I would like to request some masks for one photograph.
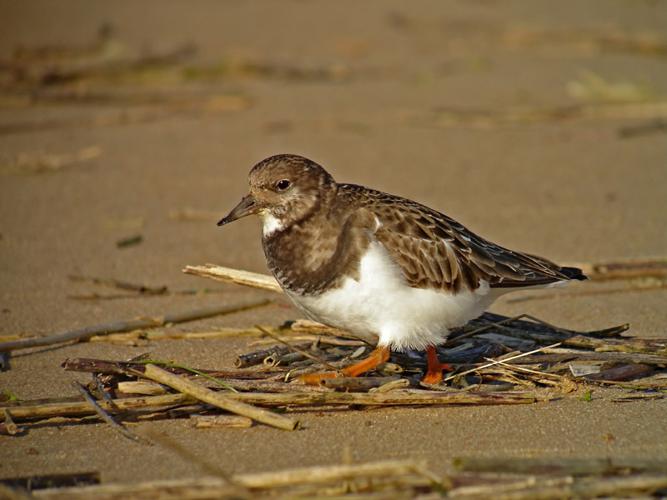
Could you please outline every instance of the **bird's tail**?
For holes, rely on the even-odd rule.
[[[570,279],[575,280],[587,280],[588,278],[581,269],[574,267],[562,267],[559,271]]]

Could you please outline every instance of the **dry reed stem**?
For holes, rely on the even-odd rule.
[[[242,416],[228,415],[191,415],[190,420],[193,426],[198,429],[219,428],[250,428],[253,424],[253,420],[250,418]]]
[[[529,108],[517,107],[500,110],[469,110],[449,108],[434,110],[433,117],[429,121],[431,125],[437,127],[464,126],[476,128],[489,128],[512,124],[527,124],[552,121],[603,119],[657,119],[667,117],[667,101],[652,101],[654,102],[598,104],[582,104],[550,107],[544,108]]]
[[[184,273],[212,279],[220,282],[237,284],[276,292],[283,292],[279,284],[274,278],[268,275],[214,265],[215,264],[206,264],[204,265],[194,266],[188,265],[183,270]]]
[[[136,442],[141,442],[148,445],[149,443],[122,425],[115,421],[111,415],[99,406],[99,405],[84,386],[77,382],[73,382],[73,386],[77,389],[94,411],[98,414],[100,418],[111,426],[115,430],[125,437]]]
[[[652,459],[642,457],[592,458],[533,457],[529,458],[519,457],[457,457],[453,459],[453,466],[460,471],[490,473],[535,474],[545,473],[570,475],[599,474],[609,475],[610,474],[635,472],[658,472],[667,473],[667,460]]]
[[[500,364],[505,363],[512,360],[517,359],[550,349],[554,348],[562,344],[559,342],[554,344],[536,349],[528,352],[523,353],[507,358],[499,360],[494,361],[478,367],[474,368],[458,373],[450,375],[444,378],[443,383],[454,378],[479,371],[485,368]]]
[[[266,305],[271,302],[267,299],[231,306],[218,306],[177,313],[170,313],[158,318],[143,318],[99,324],[44,337],[35,337],[0,343],[0,351],[10,351],[32,347],[47,346],[71,342],[80,342],[96,335],[102,335],[110,333],[125,332],[145,328],[151,328],[161,326],[170,323],[178,323],[202,319],[214,316],[234,313]]]
[[[667,487],[667,474],[644,474],[625,477],[574,477],[570,476],[550,478],[536,477],[535,476],[512,483],[481,486],[464,487],[448,492],[448,497],[485,500],[491,498],[502,500],[521,500],[573,498],[593,498],[610,496],[615,498],[638,497],[649,497],[655,492]]]
[[[251,418],[259,422],[285,430],[295,430],[299,424],[297,420],[279,415],[274,413],[231,398],[225,394],[213,391],[186,378],[175,375],[155,365],[146,364],[143,371],[134,372],[138,375],[169,386],[181,392],[197,399],[233,413]]]
[[[349,393],[327,392],[285,393],[226,393],[224,399],[269,407],[335,405],[381,406],[464,405],[484,405],[529,404],[535,402],[538,398],[537,394],[519,392],[487,394],[478,393],[429,391],[421,390],[397,390],[386,393]],[[80,401],[72,401],[32,404],[28,401],[18,405],[1,406],[0,409],[9,409],[14,420],[39,419],[58,417],[68,417],[92,415],[94,411],[87,403]],[[152,411],[163,411],[169,408],[195,403],[197,399],[187,394],[180,393],[164,395],[114,399],[112,402],[102,401],[97,402],[104,410],[112,414],[131,410]]]
[[[231,483],[221,478],[210,477],[194,479],[153,481],[135,484],[113,484],[43,490],[33,492],[36,498],[51,500],[85,500],[92,498],[99,500],[116,500],[120,498],[200,499],[205,498],[223,498],[231,494],[238,494],[238,486],[259,493],[263,490],[292,487],[303,485],[328,483],[363,478],[376,478],[395,477],[398,483],[404,476],[408,478],[416,476],[424,479],[419,483],[424,486],[432,483],[434,475],[427,470],[425,463],[405,460],[394,460],[345,465],[316,466],[262,473],[235,475],[230,478]]]
[[[313,354],[295,345],[286,342],[268,330],[258,325],[255,325],[255,329],[256,328],[272,338],[276,341],[282,344],[288,348],[288,349],[300,354],[320,364],[325,366],[331,370],[337,371],[338,369],[320,357]]]

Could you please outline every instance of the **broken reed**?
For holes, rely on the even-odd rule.
[[[228,476],[148,481],[134,484],[104,484],[35,490],[31,495],[47,500],[57,500],[139,498],[247,498],[255,496],[300,497],[310,498],[339,497],[355,492],[358,496],[374,498],[410,498],[427,495],[467,498],[509,498],[517,500],[540,498],[593,498],[602,496],[647,497],[663,494],[667,486],[667,475],[663,469],[647,468],[639,461],[624,461],[619,469],[606,466],[598,460],[570,460],[549,459],[538,464],[547,469],[520,467],[518,471],[508,474],[494,472],[493,478],[484,472],[469,472],[475,468],[443,477],[429,470],[426,463],[413,460],[396,460],[349,464],[305,467],[258,473]],[[516,462],[511,457],[507,462],[497,460],[503,471]],[[627,470],[639,470],[635,475],[627,475]],[[581,471],[592,471],[592,475],[581,476]],[[453,460],[461,469],[461,458]]]
[[[288,407],[293,408],[326,405],[384,406],[468,405],[487,405],[530,404],[542,398],[533,393],[516,392],[506,393],[443,392],[412,389],[397,390],[386,393],[311,392],[293,393],[225,393],[225,398],[235,401],[265,407]],[[85,401],[74,401],[34,404],[27,400],[19,405],[3,406],[0,409],[9,410],[14,421],[20,421],[58,417],[77,417],[96,414],[94,410]],[[98,401],[99,406],[109,413],[114,414],[130,410],[144,410],[157,411],[181,405],[196,403],[197,399],[187,394],[179,393],[165,395],[114,399],[110,401]]]

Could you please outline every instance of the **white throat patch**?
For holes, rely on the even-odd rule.
[[[266,237],[272,234],[277,231],[279,231],[283,228],[283,224],[275,217],[269,213],[263,210],[260,215],[263,225],[263,235]]]

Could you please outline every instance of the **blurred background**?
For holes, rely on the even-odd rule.
[[[339,181],[365,184],[420,201],[452,216],[480,234],[503,245],[565,262],[595,262],[608,259],[664,255],[667,244],[665,221],[667,190],[667,5],[664,1],[614,0],[576,2],[471,0],[467,1],[283,1],[113,2],[71,1],[0,2],[0,278],[2,298],[0,334],[44,333],[124,316],[156,314],[189,304],[215,303],[257,292],[205,283],[180,273],[183,265],[210,262],[265,272],[258,221],[248,219],[221,230],[214,225],[246,191],[246,174],[252,165],[268,155],[286,152],[303,154],[326,166]],[[664,324],[664,290],[581,300],[566,298],[534,306],[548,318],[583,325],[627,321],[630,314],[645,333],[658,332]],[[172,292],[155,297],[126,297],[92,285],[90,278],[111,278],[167,288]],[[507,302],[498,306],[504,313],[526,308]],[[291,317],[296,313],[283,308],[266,314]]]

